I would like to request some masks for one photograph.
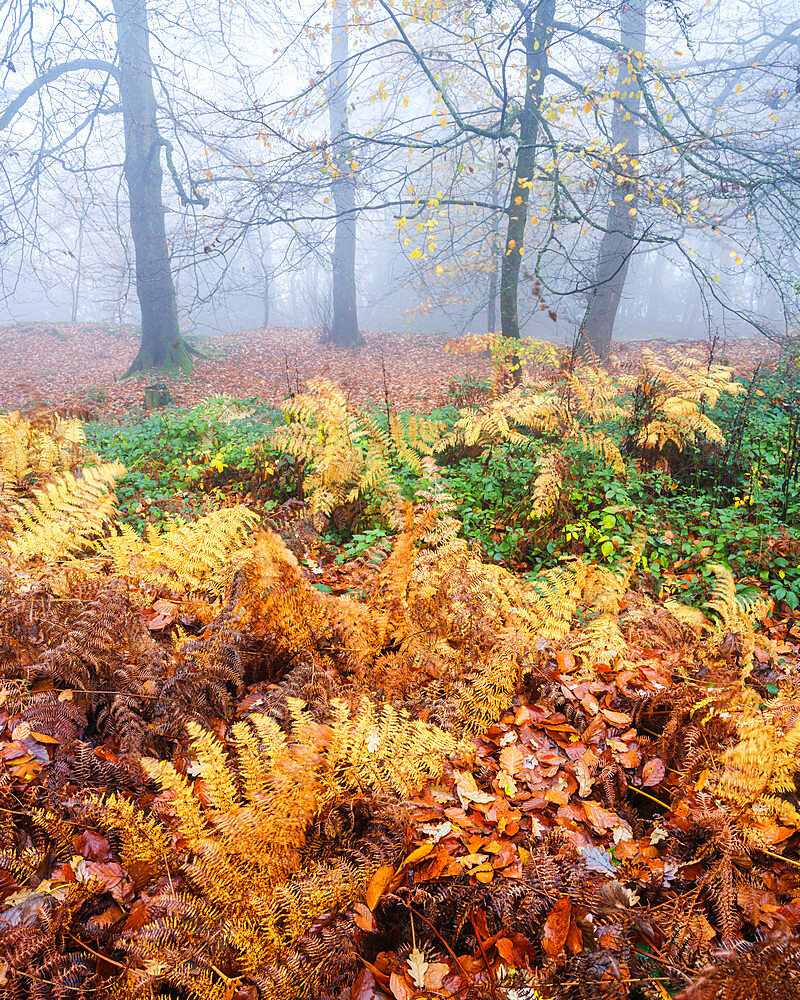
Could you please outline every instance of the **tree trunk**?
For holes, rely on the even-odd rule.
[[[621,184],[615,183],[611,189],[612,202],[600,246],[594,285],[584,317],[579,328],[576,356],[586,363],[606,362],[610,353],[614,323],[622,294],[631,255],[635,247],[638,168],[630,162],[638,157],[639,149],[639,126],[640,92],[635,66],[646,47],[646,0],[630,0],[619,11],[621,43],[630,51],[630,61],[620,56],[619,85],[621,93],[628,95],[615,102],[611,141],[612,148],[624,143],[623,153],[629,158],[616,168],[630,179]]]
[[[649,293],[646,320],[648,327],[657,324],[659,315],[663,290],[663,279],[667,261],[666,256],[662,253],[658,253],[656,259],[652,272]]]
[[[508,225],[504,257],[502,261],[500,283],[500,308],[502,335],[519,340],[518,293],[519,274],[524,246],[524,237],[527,219],[530,188],[535,170],[536,150],[539,122],[538,112],[544,89],[547,67],[549,36],[555,13],[555,0],[541,0],[537,8],[535,22],[532,23],[530,13],[525,14],[526,85],[523,106],[520,116],[519,140],[508,209]]]
[[[497,266],[496,262],[492,260],[492,270],[490,274],[488,293],[487,320],[487,331],[491,336],[496,332],[497,320],[497,297],[499,284]]]
[[[126,375],[156,367],[178,367],[189,371],[192,359],[179,331],[176,298],[167,245],[162,194],[161,140],[157,125],[152,63],[149,48],[146,0],[113,0],[117,32],[120,98],[123,115],[125,148],[124,171],[129,197],[131,228],[134,249],[137,293],[141,311],[142,333],[140,348]]]
[[[78,240],[77,247],[76,268],[71,287],[72,298],[71,317],[71,323],[77,322],[81,292],[82,272],[82,257],[83,233],[85,214],[81,212],[78,224]]]
[[[490,270],[488,288],[487,317],[487,331],[491,336],[496,332],[497,322],[497,300],[499,288],[498,260],[499,254],[499,233],[500,219],[499,214],[494,213],[491,218],[490,261]],[[496,158],[492,168],[492,184],[491,191],[493,204],[498,204],[500,192],[499,192],[497,163]]]
[[[364,343],[358,324],[355,273],[356,233],[356,202],[351,150],[347,134],[349,129],[347,108],[349,68],[348,64],[349,48],[347,17],[348,0],[339,0],[333,5],[331,31],[331,82],[329,96],[329,107],[331,142],[331,188],[336,213],[334,247],[332,263],[332,319],[329,340],[337,346],[351,349],[359,347]]]
[[[271,247],[269,239],[264,239],[260,231],[258,235],[259,257],[259,264],[261,272],[261,291],[263,314],[263,325],[265,329],[270,323],[271,274],[272,270]]]

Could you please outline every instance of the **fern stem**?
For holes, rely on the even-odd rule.
[[[666,809],[670,808],[669,804],[665,803],[658,799],[654,796],[632,785],[629,785],[629,789],[638,793],[639,794],[644,796]]]

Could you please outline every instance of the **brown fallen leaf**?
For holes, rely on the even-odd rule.
[[[362,930],[368,933],[373,933],[377,931],[377,924],[372,910],[363,903],[358,902],[353,905],[353,919],[357,926]]]
[[[663,761],[660,758],[656,757],[648,761],[643,768],[642,777],[642,783],[643,787],[652,787],[659,784],[663,779],[666,773]]]

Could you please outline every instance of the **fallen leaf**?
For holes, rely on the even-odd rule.
[[[602,874],[616,876],[617,872],[612,857],[605,849],[597,847],[591,847],[583,851],[583,856],[588,870]]]
[[[416,987],[421,988],[425,987],[425,974],[429,966],[424,954],[416,945],[409,953],[407,961],[408,968],[413,982]]]
[[[594,830],[599,833],[604,833],[617,827],[620,822],[619,816],[615,813],[605,808],[598,803],[592,800],[585,800],[582,804],[583,810],[589,823]]]
[[[392,994],[397,1000],[410,1000],[414,995],[414,991],[408,980],[404,977],[392,972],[390,976],[390,980],[389,987]]]
[[[94,831],[86,829],[82,834],[73,837],[73,844],[76,852],[85,859],[96,862],[106,862],[111,860],[111,851],[109,841],[102,835]]]
[[[503,748],[499,755],[499,761],[502,768],[509,776],[515,776],[518,770],[522,767],[524,760],[524,754],[517,743]]]
[[[631,726],[633,717],[626,713],[609,710],[604,708],[602,712],[603,716],[616,728],[627,728]]]
[[[575,776],[579,784],[578,794],[581,798],[585,798],[591,790],[593,782],[588,766],[583,760],[577,760],[574,766]]]
[[[439,990],[443,987],[444,980],[450,972],[450,967],[445,963],[439,962],[429,963],[425,975],[425,988],[431,990]]]
[[[353,919],[357,926],[362,930],[368,933],[373,933],[377,931],[377,924],[372,910],[363,903],[358,902],[353,905]]]
[[[455,787],[463,808],[466,810],[470,803],[488,804],[494,800],[494,796],[479,790],[472,774],[468,772],[455,771]]]
[[[394,867],[385,865],[378,868],[372,877],[366,891],[366,905],[373,912],[394,873]]]
[[[380,1000],[384,995],[378,991],[377,982],[371,970],[365,967],[361,971],[354,982],[349,995],[349,1000]]]
[[[571,903],[569,897],[565,896],[557,900],[545,922],[542,933],[542,945],[546,953],[551,959],[555,959],[563,950],[569,931],[571,916]]]
[[[656,757],[648,761],[643,768],[642,777],[642,783],[643,787],[652,787],[659,784],[663,779],[666,773],[664,763],[660,758]]]
[[[432,843],[426,843],[417,848],[409,854],[403,862],[401,868],[407,867],[426,857],[432,852],[435,845]]]

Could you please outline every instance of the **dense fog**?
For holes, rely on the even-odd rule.
[[[170,271],[182,334],[227,332],[266,325],[330,329],[333,291],[348,268],[336,255],[354,253],[353,300],[360,329],[462,334],[515,329],[500,304],[502,286],[516,299],[520,332],[570,344],[582,324],[602,324],[616,338],[786,336],[794,327],[796,307],[800,26],[793,3],[724,2],[625,6],[585,3],[360,3],[341,8],[309,3],[189,4],[181,0],[121,0],[100,7],[76,0],[56,9],[4,2],[0,82],[0,322],[141,322],[135,270],[149,252],[131,227],[143,210],[130,202],[134,172],[155,169],[146,196],[163,208],[166,256],[150,268]],[[125,104],[136,98],[130,74],[152,86],[153,118],[136,166]],[[523,249],[511,234],[522,180],[524,249],[516,277],[503,260]],[[330,19],[338,13],[345,23],[338,56]],[[606,291],[602,320],[591,319],[587,306]],[[120,26],[128,23],[142,34],[127,47]],[[548,43],[537,51],[534,35],[543,24]]]

